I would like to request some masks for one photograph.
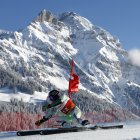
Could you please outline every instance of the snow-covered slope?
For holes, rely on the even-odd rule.
[[[44,10],[37,16],[37,18],[21,31],[16,31],[12,33],[8,32],[4,33],[0,31],[0,73],[4,80],[1,79],[1,87],[12,88],[13,95],[15,98],[15,93],[23,92],[27,94],[30,93],[28,100],[38,98],[39,93],[43,100],[44,99],[48,91],[54,88],[62,90],[67,90],[68,86],[69,72],[70,67],[69,63],[69,59],[74,58],[75,62],[75,70],[80,78],[80,89],[93,96],[102,100],[109,102],[114,105],[122,107],[140,116],[139,108],[140,108],[139,100],[140,102],[140,87],[139,82],[140,68],[134,65],[129,62],[127,51],[124,50],[118,38],[114,37],[108,32],[100,27],[96,26],[84,17],[72,12],[63,13],[58,16],[54,16],[51,12]],[[2,91],[0,95],[4,96],[5,95]]]
[[[125,125],[123,129],[119,129],[101,130],[92,131],[80,132],[70,133],[62,134],[58,134],[42,136],[38,135],[32,136],[28,136],[20,137],[15,135],[15,132],[1,132],[0,135],[0,139],[3,140],[44,140],[49,139],[54,140],[58,139],[56,140],[84,140],[86,139],[91,140],[95,139],[93,140],[140,140],[140,135],[139,133],[140,129],[140,125],[134,125],[130,124],[132,125]]]

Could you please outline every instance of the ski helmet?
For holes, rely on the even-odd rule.
[[[60,98],[60,96],[59,91],[55,90],[53,90],[49,92],[49,98],[51,101],[55,101]]]

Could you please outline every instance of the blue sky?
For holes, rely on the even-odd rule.
[[[40,11],[44,9],[48,10],[54,14],[58,14],[63,12],[72,11],[88,19],[95,25],[97,25],[103,28],[108,31],[113,35],[118,37],[126,50],[129,50],[133,48],[137,48],[140,49],[140,0],[0,0],[0,29],[8,30],[12,31],[20,29],[25,27],[37,16]]]

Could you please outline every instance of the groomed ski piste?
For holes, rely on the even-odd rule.
[[[17,132],[0,132],[0,139],[3,140],[50,140],[48,139],[55,140],[140,140],[140,122],[137,122],[133,123],[123,123],[123,128],[119,129],[120,128],[112,129],[100,129],[85,131],[78,132],[64,133],[59,134],[45,135],[38,135],[20,136],[16,136]]]

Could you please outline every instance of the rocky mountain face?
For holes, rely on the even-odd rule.
[[[18,94],[19,91],[34,95],[35,90],[39,92],[41,96],[42,92],[47,92],[54,88],[64,91],[68,90],[68,83],[70,66],[69,61],[70,59],[74,58],[75,62],[75,72],[80,76],[80,91],[82,91],[82,98],[86,96],[92,102],[91,98],[98,100],[97,104],[104,104],[104,102],[110,105],[110,108],[114,107],[124,109],[140,117],[140,82],[139,78],[140,74],[140,68],[132,64],[129,60],[127,51],[123,49],[119,39],[113,36],[105,30],[93,24],[85,18],[73,12],[69,12],[63,13],[58,16],[54,16],[51,12],[44,10],[39,14],[35,20],[22,30],[13,32],[0,32],[0,87],[2,88],[7,87],[13,89],[14,93]],[[74,96],[80,96],[80,92],[78,94]],[[91,108],[95,109],[91,104]],[[89,102],[87,99],[86,104]]]

